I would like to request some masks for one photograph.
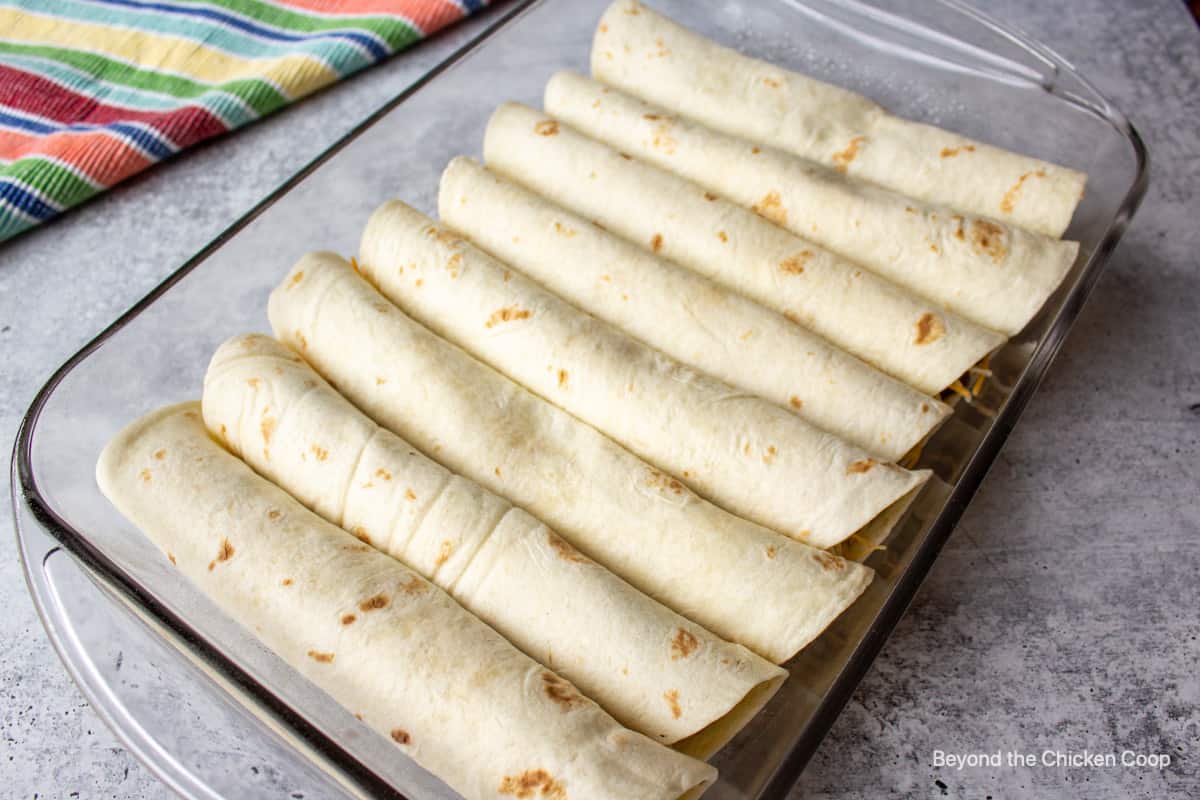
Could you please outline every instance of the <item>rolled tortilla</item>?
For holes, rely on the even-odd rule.
[[[752,298],[887,373],[927,393],[938,393],[1005,340],[1003,336],[959,317],[705,189],[578,133],[566,124],[524,106],[509,103],[497,110],[489,122],[484,147],[488,167],[640,246]]]
[[[453,471],[501,495],[545,521],[572,544],[643,591],[725,639],[738,642],[780,664],[814,638],[863,591],[873,575],[869,569],[837,559],[718,509],[572,416],[532,394],[406,317],[334,254],[311,254],[302,259],[270,296],[269,314],[276,335],[301,351],[307,361],[360,409]]]
[[[713,768],[624,728],[567,681],[533,661],[440,590],[397,562],[321,519],[220,447],[205,430],[197,402],[158,410],[128,426],[105,448],[96,470],[100,487],[113,504],[151,539],[182,572],[228,614],[260,637],[277,655],[468,800],[493,800],[522,787],[546,797],[662,798],[694,797],[716,777]]]
[[[716,751],[776,692],[787,673],[744,648],[724,641],[650,598],[576,550],[528,513],[426,458],[393,433],[379,427],[335,391],[291,350],[267,336],[251,335],[231,338],[214,354],[205,379],[203,410],[206,426],[249,465],[329,521],[404,563],[445,591],[531,657],[560,673],[625,725],[667,745],[691,737]],[[712,751],[689,753],[706,758]]]
[[[1024,328],[1066,276],[1078,254],[1078,243],[1062,241],[991,219],[957,213],[942,206],[930,206],[900,194],[848,179],[832,170],[771,147],[762,147],[708,128],[579,75],[561,71],[546,86],[545,107],[547,113],[616,148],[690,180],[764,216],[771,221],[985,327],[1013,336]]]
[[[808,543],[827,548],[847,538],[923,480],[921,475],[871,457],[863,450],[822,431],[773,404],[690,369],[564,301],[400,201],[390,201],[373,214],[361,238],[359,263],[362,274],[413,318],[546,399],[594,427],[727,510]]]
[[[1084,193],[1086,174],[978,142],[929,125],[895,117],[866,97],[744,55],[700,36],[634,0],[617,0],[603,15],[594,38],[591,61],[592,75],[604,82],[692,118],[712,128],[794,153],[857,178],[925,201],[1008,222],[1053,237],[1061,237]]]
[[[577,306],[622,329],[673,358],[693,366],[730,385],[757,394],[885,460],[898,460],[933,430],[951,411],[949,407],[890,377],[769,310],[689,270],[664,261],[500,177],[467,158],[457,158],[443,172],[438,204],[442,220],[497,258],[512,265]]]

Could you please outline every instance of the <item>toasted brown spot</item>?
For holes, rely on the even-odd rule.
[[[417,576],[413,576],[400,586],[401,590],[407,595],[416,595],[425,592],[428,588],[428,584]]]
[[[306,351],[308,346],[306,338],[301,331],[296,331],[295,334],[296,339],[302,351]]]
[[[453,542],[449,540],[443,540],[440,546],[438,555],[435,561],[435,566],[439,567],[446,563],[450,558],[455,550],[455,546]]]
[[[282,516],[282,512],[277,509],[272,509],[267,513],[268,519],[273,521],[278,519]]]
[[[216,558],[208,564],[208,570],[212,572],[218,562],[223,563],[229,561],[235,553],[235,549],[230,542],[226,538],[222,538]]]
[[[418,288],[422,287],[424,282],[422,278],[419,278],[415,280],[414,285]]]
[[[158,449],[153,455],[154,459],[159,460],[163,460],[166,455],[166,449]]]
[[[608,25],[605,23],[601,23],[599,26],[599,31],[602,33],[607,33],[609,29]]]
[[[952,158],[957,156],[961,152],[974,152],[976,148],[972,145],[964,145],[964,146],[949,148],[942,148],[940,155],[941,158]]]
[[[677,146],[677,141],[670,133],[672,125],[672,120],[666,120],[658,124],[654,129],[651,143],[654,148],[660,150],[669,155],[675,153]]]
[[[328,457],[329,453],[328,450],[316,444],[310,446],[310,451],[315,456],[318,461],[325,461]]]
[[[254,377],[246,380],[246,383],[251,387],[255,389],[259,388],[261,383],[260,378]]]
[[[619,156],[625,160],[632,160],[632,156],[626,153],[620,151]]]
[[[906,213],[914,214],[918,213],[916,209],[914,207],[910,206],[906,206],[905,209]]]
[[[566,561],[576,563],[589,563],[589,559],[552,531],[547,533],[547,541],[549,545],[556,553],[561,558]]]
[[[356,621],[357,617],[356,615],[351,613],[352,614],[346,614],[342,616],[340,621],[343,626],[347,626],[352,624]]]
[[[793,408],[797,410],[802,409],[803,405],[803,401],[798,396],[792,395],[789,400],[789,405]]]
[[[932,409],[928,403],[922,403],[920,409],[921,413],[927,413]]]
[[[682,716],[682,710],[679,701],[679,694],[677,690],[670,690],[662,694],[667,703],[671,711],[673,718],[678,719]]]
[[[577,233],[577,231],[555,220],[554,227],[556,232],[569,238],[574,237]]]
[[[753,146],[751,150],[752,154],[756,155],[761,153],[761,148],[757,146]]]
[[[567,371],[563,369],[559,369],[557,374],[558,380],[558,386],[561,388],[566,388],[568,381],[569,375]]]
[[[310,650],[306,653],[309,657],[320,663],[330,663],[335,659],[335,654],[331,653],[322,652],[314,650]]]
[[[696,637],[685,629],[678,628],[671,642],[671,660],[687,659],[698,647],[699,643]]]
[[[1004,259],[1007,254],[1004,239],[1004,229],[994,223],[981,219],[977,219],[972,222],[971,229],[971,243],[975,250],[992,258],[993,262],[998,263]]]
[[[651,469],[647,478],[646,483],[648,488],[665,490],[677,495],[682,495],[684,492],[684,486],[678,480],[659,471]]]
[[[281,582],[281,586],[288,587],[293,585],[293,579],[289,578],[284,578]]]
[[[847,474],[863,474],[868,472],[878,463],[873,459],[868,458],[855,461],[850,464],[847,469]]]
[[[357,720],[362,721],[364,718],[363,714],[360,712],[356,712],[354,715]]]
[[[390,737],[398,744],[403,745],[408,745],[411,741],[411,737],[408,732],[399,728],[390,730]]]
[[[813,559],[818,562],[824,570],[831,571],[839,571],[844,569],[846,565],[845,559],[823,550],[817,550],[813,552]]]
[[[392,475],[387,469],[383,468],[378,468],[375,473],[375,477],[382,479],[380,480],[388,481],[392,480]]]
[[[845,173],[850,163],[857,157],[860,145],[866,140],[865,137],[857,136],[851,139],[845,150],[835,153],[832,157],[835,167],[840,172]]]
[[[367,613],[385,608],[390,605],[390,598],[386,593],[381,593],[360,602],[358,606],[361,612]]]
[[[557,121],[553,120],[542,120],[535,125],[534,129],[537,134],[547,137],[559,134],[559,125]]]
[[[712,202],[717,200],[718,196],[711,192],[705,191],[704,196],[705,200]]]
[[[176,565],[177,563],[175,556],[169,552],[166,554],[169,561],[172,565]]]
[[[1011,213],[1014,209],[1020,193],[1026,181],[1031,177],[1045,177],[1045,172],[1042,168],[1035,171],[1023,174],[1019,177],[1016,183],[1005,192],[1000,202],[1000,210],[1006,213]]]
[[[791,274],[803,274],[807,261],[813,257],[813,253],[808,250],[804,250],[782,261],[779,268],[784,272]]]
[[[938,254],[941,252],[940,248],[936,244],[932,243],[930,245],[930,249],[933,253]]]
[[[219,429],[219,433],[222,439],[228,439],[227,432],[227,426],[224,424],[220,424]]]
[[[568,800],[564,786],[553,778],[549,773],[542,769],[537,769],[524,772],[517,776],[505,776],[502,780],[498,789],[499,794],[512,796],[520,800],[527,800],[538,797],[548,800]],[[635,9],[626,9],[626,13],[634,15],[640,13]]]
[[[362,276],[362,270],[360,266],[355,257],[352,256],[349,260],[349,262],[354,272]]]
[[[268,416],[264,413],[260,427],[264,442],[269,442],[276,426],[276,420]]]
[[[651,240],[651,248],[654,253],[658,253],[662,249],[663,243],[663,238],[661,234],[655,233]]]
[[[754,212],[779,225],[784,225],[787,220],[787,211],[784,207],[779,192],[774,190],[769,192],[756,204],[751,207]]]
[[[407,500],[412,501],[416,501],[417,497],[414,491],[409,487],[405,492],[405,496]]]
[[[506,269],[503,273],[503,281],[507,283],[512,280],[512,274],[511,270]]]
[[[463,259],[462,253],[454,253],[447,261],[446,268],[452,279],[457,278],[462,265]],[[381,303],[376,306],[379,310],[383,311],[387,310],[386,304]]]
[[[502,474],[501,469],[498,465],[494,469],[494,473],[497,477],[501,477]]]
[[[387,382],[386,378],[379,376],[375,377],[375,382],[377,386],[383,385]]]
[[[777,448],[772,445],[767,447],[762,458],[763,464],[772,464],[777,453]]]
[[[761,82],[765,85],[772,88],[778,88],[781,86],[781,82],[773,78],[765,76],[761,78]]]
[[[531,316],[531,311],[513,306],[499,309],[492,313],[485,323],[485,327],[490,328],[494,327],[499,324],[517,320],[529,319]]]
[[[559,705],[562,711],[567,711],[586,702],[583,696],[577,692],[571,684],[554,673],[547,671],[542,671],[541,676],[544,692],[552,701]]]
[[[363,526],[355,526],[351,531],[352,535],[354,536],[362,542],[369,545],[372,544],[371,538]]]
[[[304,271],[300,270],[295,273],[288,283],[286,288],[290,289],[299,284],[303,280],[304,276]]]
[[[768,545],[766,548],[766,555],[768,559],[774,559],[776,556],[779,548],[775,545]]]
[[[722,231],[718,231],[717,236],[723,243],[728,243],[729,238],[726,232],[723,229]]]
[[[933,343],[943,337],[945,333],[945,327],[943,321],[936,315],[926,312],[919,319],[916,324],[916,336],[914,341],[917,346]]]
[[[150,468],[143,468],[139,474],[142,481],[147,483],[151,481],[152,475]]]

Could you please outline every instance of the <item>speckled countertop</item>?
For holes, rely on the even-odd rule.
[[[984,7],[1053,46],[1130,115],[1149,145],[1154,166],[1150,194],[1052,370],[912,606],[806,771],[795,797],[995,797],[1180,798],[1200,796],[1200,377],[1200,223],[1200,33],[1179,0],[1103,1],[990,0]],[[470,35],[478,20],[229,139],[199,149],[0,249],[0,431],[7,447],[30,400],[53,369],[261,197]],[[168,791],[123,749],[89,708],[52,652],[26,593],[10,532],[0,544],[0,797],[162,798]],[[1171,753],[1169,768],[935,767],[934,752],[1046,751]]]

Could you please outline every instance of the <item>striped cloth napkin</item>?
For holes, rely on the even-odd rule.
[[[487,4],[488,0],[0,0],[0,242],[40,223],[194,143],[254,121],[291,102],[394,53]]]

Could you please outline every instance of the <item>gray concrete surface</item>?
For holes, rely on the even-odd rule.
[[[983,5],[998,18],[1014,21],[1070,59],[1132,117],[1149,144],[1155,168],[1148,198],[1045,383],[914,603],[803,777],[796,798],[987,797],[1182,798],[1200,796],[1200,644],[1200,446],[1200,266],[1200,33],[1178,0],[1114,4],[1105,0],[998,0]],[[247,130],[183,156],[0,250],[0,435],[7,450],[29,400],[55,367],[246,209],[439,57],[453,43],[441,39]],[[11,530],[0,535],[0,797],[158,798],[167,792],[123,750],[79,695],[43,636],[15,560]],[[935,767],[934,751],[957,752],[1169,753],[1169,768]]]

